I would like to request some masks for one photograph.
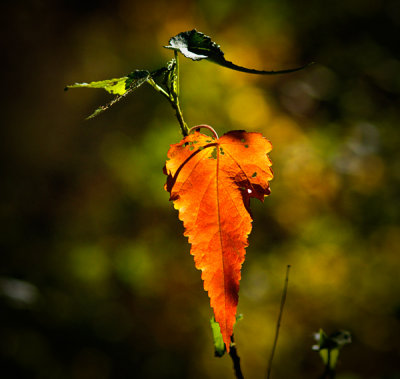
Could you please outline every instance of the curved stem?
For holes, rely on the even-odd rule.
[[[196,130],[201,128],[205,128],[211,131],[216,139],[219,139],[219,137],[216,131],[210,126],[205,124],[201,124],[193,127],[188,130],[188,134],[189,133],[194,130]]]

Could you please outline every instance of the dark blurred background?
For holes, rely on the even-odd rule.
[[[227,59],[244,66],[259,69],[286,69],[315,60],[317,64],[294,74],[269,77],[254,76],[232,71],[209,63],[181,59],[181,103],[189,125],[208,123],[222,133],[235,128],[261,132],[272,141],[275,178],[271,184],[272,194],[264,203],[252,202],[254,223],[242,276],[238,311],[245,316],[234,331],[245,378],[264,378],[273,339],[286,266],[292,264],[289,289],[273,371],[273,378],[316,378],[324,370],[318,354],[312,351],[313,333],[322,327],[327,333],[342,329],[352,332],[353,343],[341,351],[337,379],[399,378],[400,259],[399,188],[400,7],[397,0],[344,0],[333,2],[280,0],[156,1],[2,0],[1,5],[1,158],[0,378],[102,379],[114,378],[233,378],[230,358],[214,359],[209,322],[212,313],[179,219],[164,189],[163,167],[169,145],[180,141],[180,130],[170,105],[147,85],[99,117],[85,122],[84,118],[111,98],[105,91],[80,89],[63,92],[65,84],[120,77],[136,69],[157,69],[173,56],[163,47],[177,33],[195,28],[211,36],[221,47]]]

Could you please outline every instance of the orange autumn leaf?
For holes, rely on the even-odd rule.
[[[245,249],[248,245],[247,237],[251,230],[252,219],[249,210],[250,198],[255,197],[262,201],[270,193],[269,182],[272,178],[271,162],[267,155],[273,146],[259,133],[250,133],[243,131],[232,131],[219,138],[213,138],[197,131],[183,138],[179,143],[172,145],[168,152],[168,159],[163,172],[168,176],[165,189],[169,192],[185,228],[184,235],[188,237],[196,268],[202,271],[202,278],[204,282],[204,288],[208,293],[215,317],[220,326],[222,336],[228,352],[234,325],[238,301],[239,283],[241,276],[241,267],[245,258]]]

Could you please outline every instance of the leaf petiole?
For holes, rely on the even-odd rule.
[[[154,89],[160,93],[170,101],[171,101],[169,94],[160,86],[156,83],[152,77],[151,77],[147,79],[147,81]]]
[[[208,125],[204,124],[200,125],[198,125],[193,127],[189,129],[188,133],[192,132],[193,130],[197,130],[201,128],[205,128],[211,131],[213,134],[215,138],[215,139],[219,139],[219,137],[215,129]]]

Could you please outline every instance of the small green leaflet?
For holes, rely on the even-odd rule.
[[[125,93],[126,91],[125,87],[125,83],[127,79],[127,77],[121,77],[123,78],[105,80],[101,81],[96,81],[88,83],[76,83],[72,85],[69,85],[65,88],[76,88],[80,87],[93,88],[103,88],[108,92],[111,94],[116,95],[121,95]]]
[[[214,355],[217,357],[221,357],[225,354],[226,350],[225,344],[224,344],[219,324],[216,322],[214,316],[210,319],[210,323],[212,331],[214,348]],[[236,322],[243,319],[243,315],[239,313],[236,317]]]
[[[102,81],[96,81],[88,83],[76,83],[72,85],[68,85],[65,89],[82,87],[85,88],[103,88],[108,92],[113,95],[117,95],[115,98],[105,105],[101,106],[94,111],[87,119],[93,118],[107,109],[138,88],[148,80],[150,76],[150,72],[146,70],[136,70],[128,75],[121,78],[104,80]]]
[[[224,354],[226,350],[224,342],[223,343],[222,335],[220,331],[220,327],[218,323],[216,322],[214,317],[210,318],[210,323],[212,331],[214,347],[214,353],[216,357],[222,357]]]
[[[292,69],[275,71],[268,71],[251,69],[239,66],[225,59],[224,54],[220,48],[220,46],[213,42],[210,37],[203,34],[195,29],[180,33],[169,40],[169,45],[163,47],[179,51],[186,57],[196,61],[206,59],[220,65],[237,71],[254,74],[269,75],[289,73],[300,70],[308,66],[313,63]]]

